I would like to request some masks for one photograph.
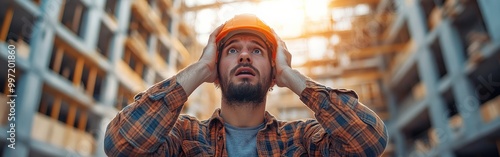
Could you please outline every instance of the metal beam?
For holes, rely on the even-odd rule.
[[[332,69],[325,69],[325,71],[320,74],[315,74],[310,72],[310,70],[306,71],[306,75],[314,79],[327,79],[340,78],[353,77],[357,77],[361,75],[366,79],[376,79],[382,76],[382,74],[378,71],[376,71],[376,67],[375,67],[369,63],[365,63],[367,64],[351,68],[351,67],[347,68],[343,67],[336,67]],[[363,61],[359,61],[355,63],[358,63],[363,64]],[[350,64],[353,65],[358,65],[356,64]],[[362,80],[357,80],[360,81]]]
[[[381,1],[379,0],[335,0],[331,2],[330,1],[329,7],[332,8],[341,7],[345,7],[354,6],[360,4],[373,4],[378,3]]]
[[[382,72],[376,71],[370,70],[372,71],[364,72],[351,72],[335,74],[336,73],[326,73],[319,75],[307,75],[314,79],[320,80],[323,79],[329,79],[334,80],[334,81],[339,79],[343,80],[343,84],[344,86],[349,85],[358,84],[362,82],[367,82],[376,80],[382,78],[383,74]]]
[[[362,58],[372,57],[376,55],[380,55],[385,54],[398,52],[405,48],[407,44],[405,43],[403,44],[383,45],[379,46],[364,48],[365,49],[354,50],[347,53],[350,57],[351,59],[355,59]]]
[[[260,0],[234,0],[236,1],[222,2],[217,2],[209,4],[200,5],[189,7],[188,7],[183,4],[181,8],[181,12],[186,12],[197,11],[205,9],[214,8],[218,8],[223,5],[235,3],[248,2],[260,2]]]

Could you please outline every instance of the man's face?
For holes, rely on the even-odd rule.
[[[237,34],[227,39],[220,53],[221,57],[218,66],[218,74],[223,97],[231,104],[240,103],[262,103],[272,82],[271,74],[272,70],[270,60],[268,53],[270,53],[267,48],[265,42],[257,36],[252,34]]]

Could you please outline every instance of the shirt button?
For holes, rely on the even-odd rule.
[[[219,142],[222,138],[220,135],[217,140],[219,140]]]
[[[134,99],[135,101],[139,100],[143,95],[143,93],[140,93],[136,95],[135,94]]]

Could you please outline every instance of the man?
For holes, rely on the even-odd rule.
[[[302,156],[378,156],[384,151],[388,138],[385,126],[376,114],[358,101],[358,96],[351,90],[334,89],[318,84],[290,67],[291,56],[282,40],[266,25],[254,15],[242,14],[235,17],[216,29],[212,33],[199,61],[189,66],[174,76],[156,84],[147,90],[135,96],[135,102],[123,109],[110,123],[107,128],[104,147],[107,155],[112,156]],[[276,84],[280,87],[287,87],[299,96],[302,102],[315,113],[316,120],[284,122],[277,120],[265,110],[267,91]],[[210,119],[202,121],[190,116],[184,115],[179,116],[183,105],[191,93],[204,82],[214,83],[221,88],[222,95],[221,108],[216,110]]]

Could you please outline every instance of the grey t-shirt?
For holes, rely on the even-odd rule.
[[[225,123],[226,139],[226,149],[229,157],[243,156],[248,157],[256,157],[258,156],[257,149],[256,145],[257,139],[256,139],[258,131],[264,128],[264,124],[266,123],[263,123],[255,127],[247,128],[241,128],[233,126],[227,123]]]

